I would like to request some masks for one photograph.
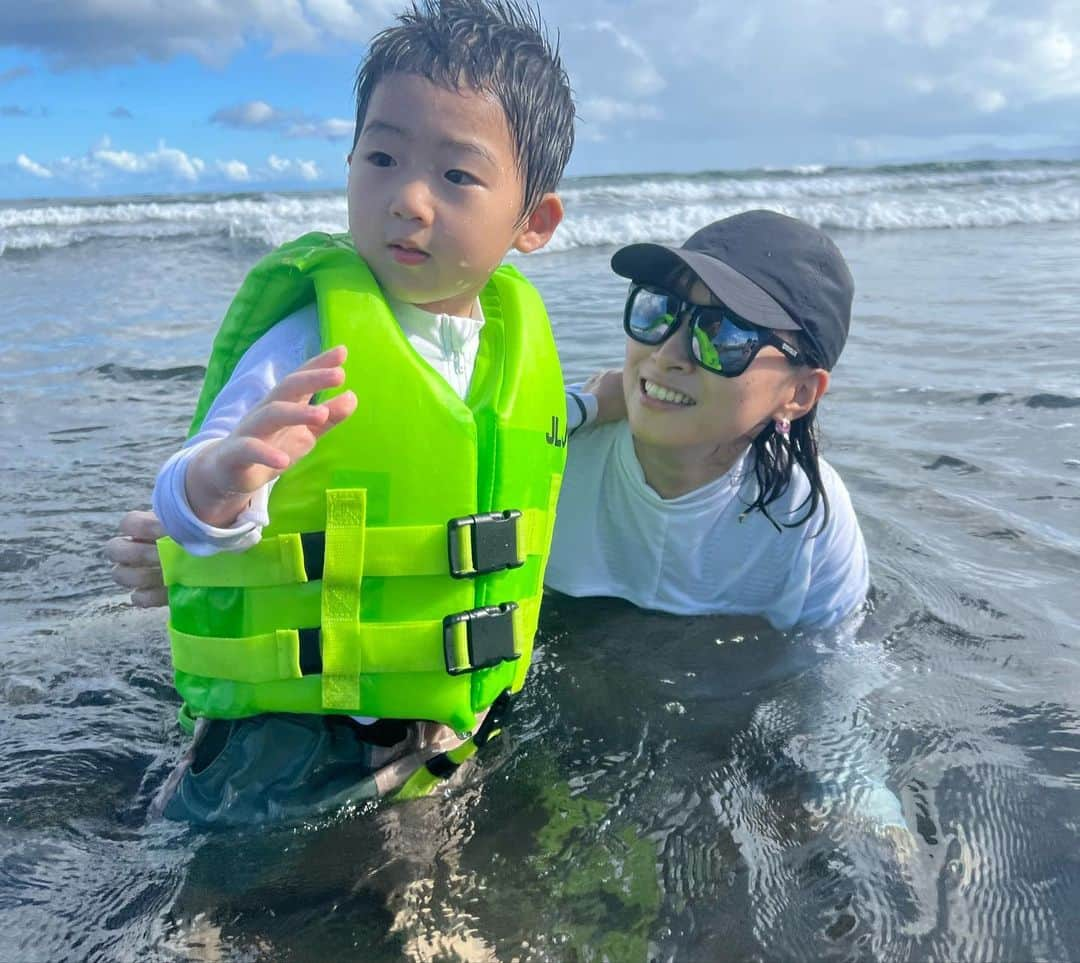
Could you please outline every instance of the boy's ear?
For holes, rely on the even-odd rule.
[[[524,221],[513,245],[514,249],[524,253],[532,253],[546,245],[563,219],[564,211],[560,198],[554,193],[546,193]]]

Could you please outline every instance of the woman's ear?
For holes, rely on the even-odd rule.
[[[524,220],[512,246],[521,253],[532,253],[546,245],[563,219],[564,211],[560,198],[554,193],[546,193],[528,216]]]
[[[806,369],[800,372],[791,399],[777,415],[792,421],[808,413],[828,390],[830,379],[830,373],[824,369]]]

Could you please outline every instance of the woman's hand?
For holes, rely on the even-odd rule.
[[[109,540],[105,546],[105,555],[113,563],[112,576],[118,584],[132,589],[131,600],[136,607],[155,607],[167,604],[167,596],[155,542],[165,534],[156,516],[149,511],[129,511],[120,522],[120,535]]]
[[[584,390],[595,396],[598,404],[598,413],[595,422],[597,424],[625,419],[627,414],[622,378],[622,369],[607,369],[591,376],[584,385]]]

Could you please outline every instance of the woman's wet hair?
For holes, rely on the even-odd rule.
[[[420,0],[398,18],[398,24],[376,35],[358,72],[355,89],[357,108],[353,147],[360,135],[373,92],[379,83],[394,73],[419,75],[445,90],[467,90],[490,94],[501,105],[511,134],[524,187],[522,215],[530,214],[544,194],[556,189],[573,147],[575,111],[569,81],[560,58],[557,41],[553,45],[538,11],[516,0]]]
[[[778,529],[799,527],[815,515],[820,504],[823,509],[822,521],[818,531],[822,531],[827,524],[830,512],[826,490],[820,474],[818,430],[816,422],[817,404],[806,414],[792,421],[789,433],[785,436],[776,431],[771,420],[752,441],[754,468],[757,484],[757,498],[746,508],[746,513],[758,510]],[[791,514],[800,516],[791,521],[779,522],[769,510],[769,506],[787,492],[795,465],[801,468],[810,485],[810,493]],[[813,368],[823,367],[806,338],[796,336],[795,340],[806,366]]]

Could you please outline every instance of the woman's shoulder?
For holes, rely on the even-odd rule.
[[[818,457],[818,468],[824,490],[830,504],[830,512],[835,511],[848,514],[854,517],[854,513],[848,488],[840,474],[826,459]]]
[[[624,436],[629,437],[629,428],[627,422],[623,421],[585,424],[578,429],[569,437],[567,445],[568,461],[599,457],[604,453],[613,450]]]
[[[788,524],[805,516],[812,494],[812,484],[804,468],[797,463],[793,465],[787,487],[769,506],[769,513],[780,522]],[[827,460],[819,456],[817,460],[817,467],[824,496],[828,503],[828,525],[834,524],[834,515],[842,518],[853,517],[853,511],[848,490],[841,476]],[[754,502],[758,484],[753,454],[745,460],[742,470],[743,474],[740,486],[742,497],[750,502]],[[824,502],[820,499],[812,516],[792,531],[799,531],[806,528],[812,533],[820,529],[826,515]]]
[[[623,419],[614,421],[600,422],[593,421],[585,424],[575,430],[570,439],[570,445],[576,444],[581,440],[588,440],[593,444],[609,441],[624,433],[629,433],[629,426],[627,420]]]

